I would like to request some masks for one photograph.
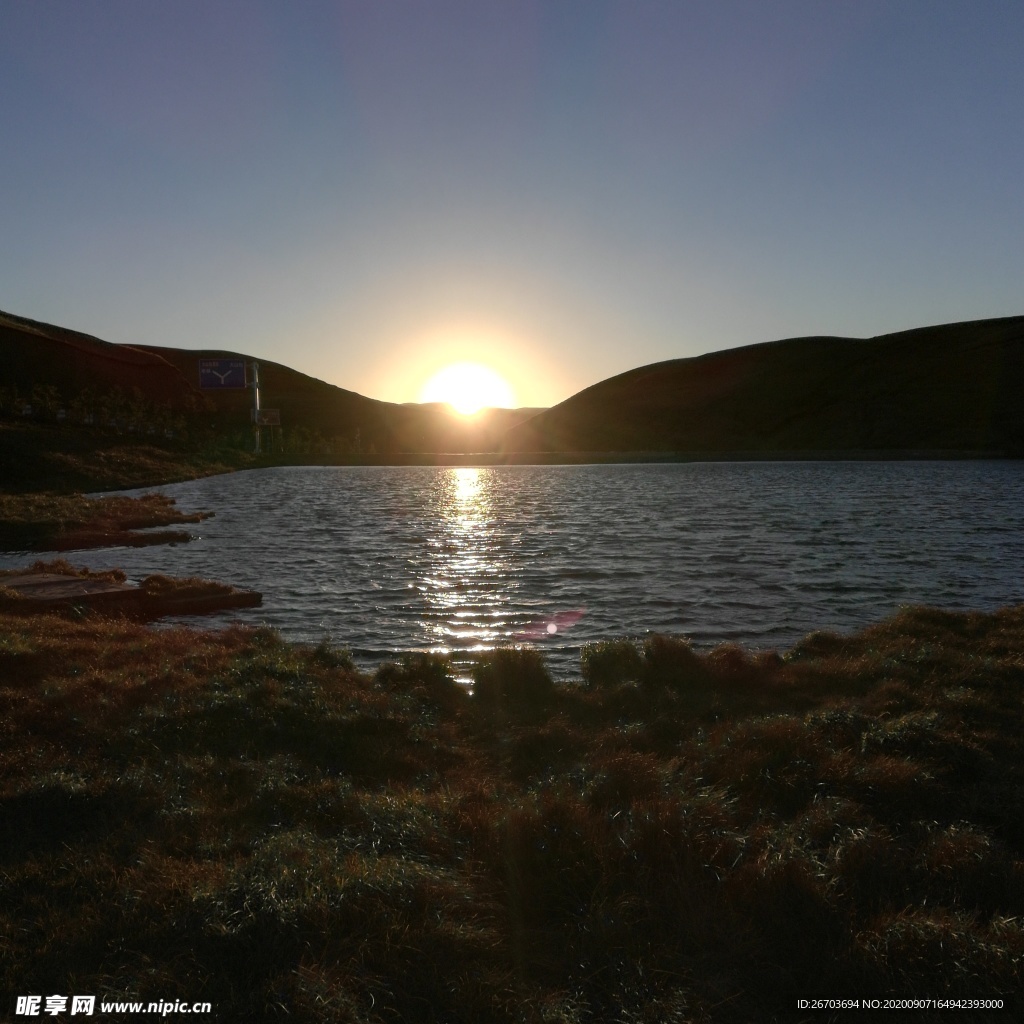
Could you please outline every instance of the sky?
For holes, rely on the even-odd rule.
[[[282,363],[342,387],[387,401],[416,401],[427,379],[453,361],[481,360],[507,379],[520,405],[545,406],[634,366],[780,338],[818,334],[864,337],[930,324],[1024,313],[1024,60],[1024,6],[1016,0],[708,0],[346,0],[0,1],[0,309],[124,343],[231,350]]]

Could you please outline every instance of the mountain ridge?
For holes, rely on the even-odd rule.
[[[815,336],[776,340],[638,367],[598,382],[510,430],[503,441],[506,452],[648,451],[652,452],[906,450],[1024,452],[1024,315],[919,328],[866,338]]]
[[[531,452],[547,461],[561,451],[577,460],[588,453],[721,454],[744,452],[759,457],[808,453],[934,451],[1024,456],[1024,315],[928,326],[864,338],[825,335],[780,339],[643,365],[591,385],[549,409],[490,410],[471,420],[458,419],[436,404],[381,402],[299,372],[283,364],[215,347],[195,349],[113,343],[76,331],[0,311],[0,384],[27,391],[37,384],[53,385],[67,398],[78,389],[137,389],[150,401],[192,411],[212,434],[244,433],[250,424],[250,391],[200,391],[197,364],[203,358],[232,358],[260,362],[262,406],[279,409],[286,436],[320,437],[334,453],[389,456],[413,453],[496,453],[518,462]]]

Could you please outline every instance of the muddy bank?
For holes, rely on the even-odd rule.
[[[0,611],[18,614],[36,614],[66,611],[78,614],[92,612],[125,615],[132,618],[146,620],[176,615],[200,615],[235,608],[258,606],[263,601],[260,592],[237,589],[229,585],[198,578],[177,578],[160,575],[150,575],[137,584],[128,583],[122,570],[98,572],[75,568],[62,560],[48,563],[38,562],[28,569],[16,569],[0,573]]]

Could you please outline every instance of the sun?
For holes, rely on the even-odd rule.
[[[514,407],[516,403],[515,393],[506,380],[494,370],[482,364],[470,362],[458,362],[448,366],[433,375],[422,388],[419,395],[419,402],[445,402],[461,415],[470,416],[487,407]]]

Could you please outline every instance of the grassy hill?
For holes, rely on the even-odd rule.
[[[202,391],[199,387],[199,359],[236,358],[251,362],[253,356],[216,349],[201,350],[113,344],[80,332],[0,312],[0,415],[18,420],[27,405],[33,421],[53,422],[61,408],[69,422],[114,428],[122,433],[182,433],[186,416],[193,436],[237,440],[241,446],[249,446],[250,390]],[[282,446],[301,453],[358,454],[430,453],[494,451],[508,428],[537,413],[538,409],[488,409],[470,420],[452,416],[442,404],[404,405],[378,401],[316,379],[278,363],[260,359],[262,406],[280,410],[283,432],[276,438]]]
[[[1024,455],[1024,316],[928,327],[869,339],[818,337],[777,341],[645,366],[598,383],[549,410],[489,410],[469,421],[453,416],[442,406],[381,402],[319,380],[275,362],[260,359],[262,406],[280,410],[282,429],[275,433],[275,449],[300,456],[391,456],[409,453],[503,452],[521,460],[522,453],[673,452],[706,453],[796,453],[930,451]],[[198,376],[200,358],[253,358],[227,351],[116,345],[70,330],[0,313],[0,415],[10,423],[30,403],[34,420],[54,420],[58,407],[69,407],[68,422],[85,422],[154,439],[186,433],[192,449],[201,441],[251,451],[250,391],[200,391]]]
[[[136,389],[148,400],[184,409],[195,390],[181,372],[154,350],[147,351],[135,346],[113,344],[83,333],[35,321],[0,311],[0,384],[7,388],[8,402],[17,397],[27,402],[39,397],[41,387],[54,388],[62,401],[69,402],[86,390],[100,395],[117,388],[127,392]]]
[[[511,430],[505,440],[506,451],[799,452],[918,450],[977,451],[1024,454],[1024,316],[929,327],[866,339],[815,337],[777,341],[645,366],[602,381]]]
[[[440,404],[397,404],[375,400],[306,375],[284,365],[261,358],[259,365],[262,407],[280,410],[283,429],[300,427],[328,439],[337,439],[352,451],[383,453],[494,451],[509,428],[536,414],[538,409],[490,409],[469,421],[452,415]],[[205,391],[204,396],[214,420],[220,425],[247,423],[252,402],[249,390]],[[221,350],[191,350],[142,346],[144,350],[158,355],[173,365],[184,376],[198,381],[199,359],[230,358],[252,361],[252,356]]]

